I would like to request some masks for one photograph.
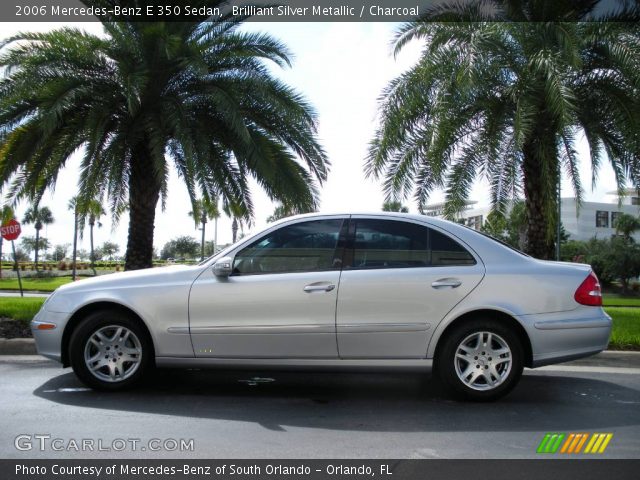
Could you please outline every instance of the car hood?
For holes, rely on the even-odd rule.
[[[55,291],[58,293],[73,293],[83,291],[102,290],[110,288],[119,288],[149,286],[160,283],[172,282],[196,276],[198,272],[202,270],[202,266],[171,265],[173,266],[168,266],[108,274],[98,276],[79,280],[75,282],[61,286]]]

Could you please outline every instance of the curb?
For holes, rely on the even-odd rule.
[[[0,338],[0,355],[36,355],[37,351],[34,339],[26,338],[22,338],[10,339]]]

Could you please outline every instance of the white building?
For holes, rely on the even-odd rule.
[[[635,189],[626,189],[623,197],[619,197],[617,191],[607,193],[611,198],[611,202],[583,202],[579,210],[577,210],[575,198],[561,198],[561,220],[565,230],[570,236],[570,240],[578,240],[585,241],[594,237],[599,238],[608,238],[615,234],[615,224],[620,213],[625,213],[636,217],[640,216],[640,193]],[[487,207],[475,208],[477,202],[469,201],[465,210],[458,215],[459,219],[463,220],[466,225],[475,229],[480,229],[491,209]],[[425,210],[425,215],[441,217],[444,203],[428,205]],[[640,241],[640,231],[634,235],[636,241]]]

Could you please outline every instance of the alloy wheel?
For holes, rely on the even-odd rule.
[[[485,391],[494,389],[503,383],[509,375],[512,365],[512,352],[507,342],[500,336],[493,332],[487,331],[482,331],[473,333],[462,340],[456,349],[454,360],[456,373],[459,379],[469,388],[480,391]]]
[[[84,349],[84,358],[85,364],[90,373],[100,380],[112,383],[120,382],[132,376],[139,369],[142,359],[142,348],[141,343],[135,333],[126,327],[119,325],[108,325],[97,330],[89,336]]]

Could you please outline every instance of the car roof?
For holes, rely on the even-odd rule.
[[[317,212],[286,217],[268,226],[270,227],[304,219],[323,218],[335,216],[345,217],[350,216],[377,217],[387,217],[391,219],[401,219],[413,221],[442,229],[447,233],[456,237],[473,250],[483,261],[496,262],[526,261],[531,258],[521,252],[504,245],[492,238],[468,227],[452,221],[426,215],[397,212],[365,211],[337,212]]]

